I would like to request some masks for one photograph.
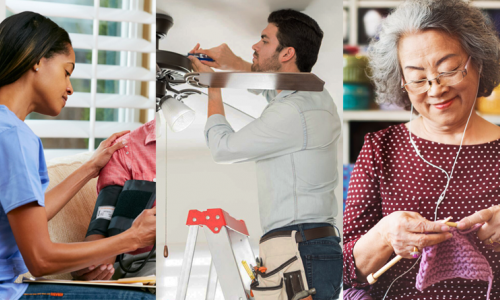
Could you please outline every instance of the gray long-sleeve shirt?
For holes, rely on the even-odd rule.
[[[339,181],[337,169],[337,145],[341,130],[340,120],[333,100],[327,91],[317,92],[287,91],[277,92],[278,91],[261,91],[269,103],[260,117],[237,132],[234,131],[224,116],[218,114],[210,116],[205,127],[205,137],[214,159],[218,163],[256,162],[260,218],[264,233],[274,229],[293,224],[324,222],[334,224],[334,218],[337,214],[337,205],[333,190]]]

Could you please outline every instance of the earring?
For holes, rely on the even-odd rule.
[[[36,68],[35,71],[38,71],[39,69],[40,68]]]

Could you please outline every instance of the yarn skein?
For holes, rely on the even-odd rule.
[[[416,288],[421,291],[434,284],[441,281],[458,277],[464,279],[477,280],[477,279],[489,282],[487,294],[487,300],[488,300],[492,286],[493,276],[491,268],[487,260],[479,250],[475,243],[475,233],[481,226],[481,224],[477,224],[469,230],[462,231],[452,228],[453,237],[439,244],[424,248],[422,252],[422,258],[419,271],[416,280]]]

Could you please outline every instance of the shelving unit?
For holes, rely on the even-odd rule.
[[[371,0],[343,0],[343,7],[348,9],[349,28],[349,32],[348,45],[356,45],[358,40],[358,36],[357,34],[358,30],[357,26],[359,17],[358,14],[358,8],[395,8],[404,1],[397,0],[387,0],[383,1]],[[473,5],[480,8],[487,9],[500,9],[500,1],[486,1],[468,1]]]
[[[407,111],[365,110],[360,111],[354,110],[343,110],[343,134],[344,138],[343,147],[343,164],[353,163],[350,156],[350,135],[352,122],[408,122],[411,113]],[[366,8],[379,8],[392,9],[399,5],[404,1],[396,0],[387,0],[383,1],[371,0],[343,0],[343,8],[347,10],[348,14],[348,30],[347,45],[358,46],[358,23],[361,16],[358,15],[359,9]],[[478,8],[485,9],[500,9],[500,1],[478,1],[467,1]],[[500,125],[500,115],[483,115],[484,118],[493,123]]]
[[[343,111],[343,136],[347,138],[350,134],[350,122],[356,121],[369,122],[398,122],[405,123],[409,121],[410,115],[410,111],[395,111],[373,110],[362,110],[356,111]],[[345,164],[349,163],[350,159],[349,144],[349,140],[345,139],[343,146],[343,163]],[[485,119],[494,124],[500,125],[500,115],[495,115],[483,114],[477,113]]]

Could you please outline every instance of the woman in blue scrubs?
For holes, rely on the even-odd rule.
[[[121,143],[112,145],[113,141],[127,132],[115,134],[101,144],[90,160],[50,191],[46,192],[49,180],[41,141],[23,121],[31,111],[56,117],[65,105],[69,96],[73,93],[70,77],[75,67],[75,56],[68,33],[50,20],[34,12],[24,12],[5,19],[0,26],[0,299],[66,299],[155,299],[155,295],[136,290],[45,284],[15,284],[16,277],[28,271],[35,276],[74,271],[90,266],[99,261],[154,244],[155,238],[155,209],[145,210],[136,220],[129,230],[119,235],[98,241],[68,244],[53,243],[49,237],[48,222],[90,179],[97,176],[101,168],[107,163],[114,151],[125,146]]]

